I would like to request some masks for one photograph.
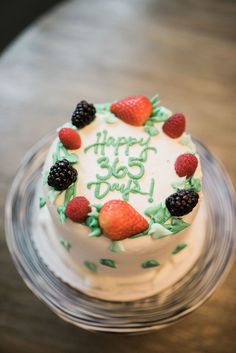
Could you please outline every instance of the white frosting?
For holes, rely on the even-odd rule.
[[[161,273],[168,264],[173,263],[173,258],[182,256],[190,252],[198,254],[202,243],[199,237],[199,246],[196,246],[197,242],[194,238],[194,230],[192,226],[177,234],[170,235],[164,238],[155,240],[149,235],[133,239],[126,239],[121,242],[125,251],[116,253],[109,251],[111,241],[104,236],[96,237],[89,237],[90,229],[83,225],[75,223],[68,219],[61,225],[56,208],[64,202],[64,192],[56,199],[55,203],[50,203],[47,197],[49,189],[46,184],[44,191],[50,216],[44,216],[44,227],[49,227],[47,233],[49,233],[55,246],[55,253],[61,257],[65,263],[79,275],[84,274],[87,285],[80,288],[89,294],[108,299],[119,300],[119,294],[110,293],[105,295],[108,282],[114,286],[128,286],[131,282],[140,283],[152,278],[157,273]],[[172,139],[163,133],[160,123],[156,125],[160,131],[158,135],[152,137],[149,146],[157,148],[157,153],[149,150],[147,161],[143,163],[145,170],[143,177],[139,180],[142,191],[149,191],[151,177],[156,181],[153,194],[153,203],[148,202],[150,195],[141,195],[137,193],[130,193],[128,202],[143,215],[146,208],[164,202],[167,197],[174,192],[171,184],[177,177],[174,167],[175,160],[181,154],[195,151],[194,143],[189,146],[179,143],[177,139]],[[79,164],[73,166],[78,170],[78,177],[76,195],[84,196],[93,204],[104,203],[109,200],[116,199],[122,199],[121,193],[117,191],[110,192],[100,200],[95,197],[94,188],[89,189],[87,183],[96,180],[96,174],[105,175],[107,169],[102,169],[96,161],[102,154],[94,154],[93,149],[89,149],[86,154],[85,148],[95,143],[97,139],[96,134],[108,129],[108,135],[117,139],[123,136],[127,138],[132,137],[146,141],[149,137],[142,127],[135,127],[118,120],[113,124],[107,124],[103,114],[97,114],[96,119],[88,126],[79,131],[83,145],[79,150],[70,151],[79,155]],[[129,156],[124,154],[125,146],[120,146],[118,156],[120,165],[128,166],[128,158],[133,157],[138,157],[143,147],[136,144],[130,147]],[[56,138],[49,151],[44,167],[44,172],[49,170],[53,163],[52,155],[55,151],[58,138]],[[142,268],[142,263],[153,258],[161,264],[158,268]],[[131,300],[138,297],[143,297],[144,293],[139,291],[136,285],[136,294],[122,294],[122,300]],[[185,222],[192,223],[199,210],[199,205],[189,214],[183,217]],[[111,165],[115,159],[114,147],[105,147],[105,156],[109,158]],[[100,264],[100,259],[114,259],[117,268],[111,268]],[[97,270],[96,274],[91,273],[84,265],[85,260],[96,264]],[[178,254],[173,256],[172,252],[179,243],[185,243],[189,246]],[[109,182],[127,183],[129,178],[126,174],[125,178],[119,179],[112,177]],[[69,243],[71,247],[67,252],[60,243],[61,239]],[[196,178],[201,178],[200,162],[194,176]],[[137,173],[138,167],[127,168],[132,172]],[[193,262],[189,260],[184,265],[185,271],[189,265]],[[99,288],[94,295],[93,288]],[[49,222],[51,217],[53,223]],[[196,260],[195,256],[191,258]]]
[[[145,209],[153,204],[157,204],[165,200],[174,191],[171,186],[171,182],[178,177],[175,172],[174,165],[177,157],[181,154],[195,151],[195,145],[190,147],[179,143],[177,139],[173,139],[167,136],[162,130],[161,124],[156,124],[159,130],[159,135],[151,137],[149,146],[157,148],[157,154],[149,150],[147,161],[143,164],[145,169],[145,173],[140,182],[141,190],[148,192],[151,178],[155,178],[155,185],[153,197],[154,201],[152,204],[148,202],[148,196],[130,193],[129,202],[138,211],[143,214]],[[146,141],[149,135],[144,131],[143,127],[135,127],[127,124],[120,120],[113,124],[107,124],[104,118],[103,114],[97,114],[96,119],[89,125],[79,131],[82,142],[82,146],[79,150],[70,151],[79,155],[79,164],[73,166],[78,170],[77,195],[85,196],[89,200],[91,204],[104,203],[109,200],[116,199],[121,199],[121,193],[116,191],[111,192],[101,200],[97,199],[94,194],[94,187],[89,190],[87,186],[88,182],[96,180],[96,174],[105,175],[106,170],[101,168],[96,160],[103,155],[93,153],[93,149],[88,150],[86,154],[84,150],[87,146],[94,144],[97,139],[96,134],[104,130],[108,130],[108,137],[111,136],[117,139],[123,136],[127,137],[134,137]],[[49,170],[52,165],[52,153],[55,151],[58,138],[56,138],[49,152],[44,168],[45,171]],[[128,157],[124,154],[125,147],[121,146],[119,150],[119,165],[123,165],[128,166]],[[130,147],[129,157],[138,157],[143,147],[136,144]],[[105,156],[108,157],[112,165],[116,156],[114,156],[114,147],[105,147]],[[126,184],[129,178],[129,176],[119,179],[112,177],[108,182],[115,183]],[[201,178],[201,170],[200,163],[193,177]],[[57,198],[56,205],[63,204],[64,192]],[[137,168],[133,167],[130,171],[137,172]]]

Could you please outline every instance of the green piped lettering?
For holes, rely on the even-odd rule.
[[[109,192],[120,192],[124,200],[128,201],[131,193],[148,196],[148,202],[153,202],[153,197],[155,182],[153,178],[151,178],[148,191],[142,190],[140,182],[145,173],[145,168],[144,163],[148,160],[149,151],[157,153],[157,148],[149,146],[152,137],[144,138],[125,137],[123,136],[116,138],[112,136],[108,136],[108,130],[103,130],[102,132],[98,132],[96,136],[96,142],[84,148],[84,152],[93,151],[94,154],[101,155],[97,160],[97,162],[103,172],[96,174],[96,179],[87,183],[87,189],[94,189],[94,194],[97,199],[102,199],[107,196]],[[131,147],[136,145],[141,148],[138,157],[134,157],[130,156]],[[126,165],[121,164],[119,156],[122,150],[125,156],[129,157]],[[107,149],[113,149],[113,153],[115,157],[114,160],[110,160],[110,158],[105,156]],[[127,178],[125,182],[113,182],[112,178],[121,180]]]

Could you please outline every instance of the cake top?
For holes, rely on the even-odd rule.
[[[198,194],[201,189],[201,171],[195,146],[190,137],[185,131],[186,119],[182,113],[173,113],[168,109],[161,106],[157,95],[150,100],[144,96],[132,96],[113,103],[99,104],[95,105],[82,101],[78,104],[72,116],[71,122],[58,129],[58,135],[51,147],[44,168],[44,179],[47,186],[47,198],[55,205],[61,222],[74,222],[86,224],[91,230],[90,236],[97,236],[104,235],[113,240],[120,240],[128,237],[132,238],[148,234],[159,237],[180,231],[190,225],[185,220],[186,215],[190,214],[198,202]]]

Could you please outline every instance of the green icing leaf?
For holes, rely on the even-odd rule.
[[[64,199],[64,206],[68,205],[67,204],[74,195],[75,193],[75,183],[74,183],[72,184],[71,184],[69,188],[66,191]]]
[[[179,232],[190,226],[191,225],[187,223],[182,220],[182,218],[175,218],[173,217],[170,224],[164,224],[164,227],[174,234]]]
[[[103,205],[101,204],[93,204],[93,206],[97,211],[98,212],[99,212]]]
[[[57,197],[58,197],[61,192],[56,190],[52,188],[51,188],[49,192],[48,193],[48,198],[51,204],[52,203],[53,203]]]
[[[109,111],[110,109],[111,104],[109,103],[100,103],[102,104],[98,103],[100,104],[95,104],[96,112],[100,113],[99,112]]]
[[[53,163],[55,164],[60,158],[60,150],[61,146],[63,146],[61,142],[60,141],[59,139],[56,145],[56,151],[54,152],[52,158],[53,156]]]
[[[71,198],[75,195],[75,193],[76,183],[72,183],[69,188],[66,190],[64,198],[64,203],[57,208],[57,212],[59,216],[60,221],[63,225],[65,222],[67,217],[66,214],[66,207]]]
[[[58,161],[58,157],[56,153],[53,153],[52,157],[53,159],[53,164],[54,164]]]
[[[159,98],[159,94],[156,94],[156,95],[152,97],[150,101],[151,101],[152,105],[155,106],[159,104],[160,103]]]
[[[95,263],[88,261],[84,261],[84,266],[89,270],[92,272],[95,272],[93,273],[97,272],[97,267]]]
[[[151,99],[151,102],[153,107],[151,115],[144,125],[144,131],[148,133],[151,137],[159,134],[159,131],[154,125],[155,122],[159,122],[159,121],[156,117],[156,115],[160,108],[158,106],[159,102],[160,103],[158,99],[159,97],[160,96],[156,95]]]
[[[156,240],[170,235],[173,234],[170,230],[166,229],[163,225],[157,223],[153,223],[150,228],[149,233],[151,235],[152,239]]]
[[[149,118],[148,121],[147,119],[144,125],[145,127],[149,126],[151,126],[149,127],[154,126],[153,120],[152,122]]]
[[[146,124],[144,126],[144,131],[146,132],[151,136],[155,136],[159,134],[159,131],[154,125]]]
[[[62,238],[60,240],[60,244],[69,252],[71,248],[71,244],[67,241]]]
[[[191,148],[191,150],[195,151],[196,149],[196,148],[193,142],[190,134],[185,133],[184,132],[180,138],[179,138],[178,142],[182,145],[187,146]]]
[[[152,218],[154,218],[155,215],[159,210],[161,204],[160,204],[156,206],[151,206],[145,209],[144,214],[149,217]]]
[[[176,246],[176,247],[172,252],[173,256],[174,255],[178,253],[183,250],[183,249],[187,247],[187,244],[185,243],[181,243]]]
[[[159,106],[160,103],[158,94],[151,99],[151,102],[153,107],[151,115],[147,121],[145,122],[144,127],[145,132],[147,132],[150,136],[154,136],[158,135],[159,131],[154,125],[154,123],[158,123],[163,122],[169,118],[172,114],[172,112],[166,108],[162,106]]]
[[[98,220],[94,217],[88,217],[86,221],[86,225],[90,227],[91,228],[92,228],[96,226],[98,226]]]
[[[111,252],[120,253],[118,252],[123,252],[125,251],[124,247],[122,243],[122,241],[111,241],[110,244],[109,249]]]
[[[172,188],[176,190],[183,189],[185,185],[186,179],[186,177],[181,177],[177,178],[171,182],[171,184]]]
[[[164,121],[167,120],[160,117],[154,115],[150,117],[149,120],[150,121],[154,123],[159,123]]]
[[[43,183],[44,185],[47,184],[48,177],[49,173],[49,171],[45,171],[45,173],[44,171],[42,175],[43,177]]]
[[[168,109],[162,106],[153,110],[151,117],[152,121],[159,122],[163,122],[167,120],[172,114],[172,112]]]
[[[155,206],[151,206],[145,209],[144,214],[152,219],[155,223],[159,223],[162,224],[167,221],[170,217],[171,216],[165,205],[164,205],[161,203]]]
[[[100,262],[99,260],[100,264],[101,264],[108,267],[115,268],[116,268],[116,264],[114,260],[110,259],[102,258],[101,260],[100,258]]]
[[[201,186],[201,182],[199,178],[189,178],[189,186],[185,188],[187,189],[188,188],[194,190],[196,192],[200,192],[202,187]]]
[[[65,213],[66,207],[63,205],[59,206],[57,209],[57,213],[59,214],[59,218],[61,223],[64,224],[66,219],[66,215]]]
[[[113,124],[115,123],[119,120],[115,115],[110,112],[105,112],[104,114],[104,118],[105,122],[109,124]]]
[[[89,237],[97,237],[101,236],[102,232],[100,228],[98,227],[93,227],[92,231],[89,233]]]
[[[59,141],[58,143],[59,149],[59,155],[60,155],[59,159],[64,159],[64,158],[68,160],[71,164],[77,163],[79,162],[79,158],[77,154],[75,153],[69,153],[66,147]]]
[[[78,163],[79,162],[79,158],[77,154],[73,153],[68,153],[62,158],[65,158],[72,164]]]
[[[160,263],[154,259],[149,259],[151,260],[148,260],[144,262],[143,262],[141,266],[145,269],[149,268],[156,267],[160,266]]]
[[[39,198],[39,207],[42,208],[45,206],[46,202],[45,198],[41,196]]]
[[[138,238],[146,235],[149,234],[150,224],[151,226],[152,222],[151,220],[149,226],[145,231],[141,232],[129,237],[131,239]]]
[[[171,186],[177,191],[181,189],[189,190],[190,189],[194,190],[196,192],[200,192],[201,190],[201,182],[199,178],[195,178],[191,177],[188,178],[184,177],[179,177],[181,178],[176,178],[176,179],[172,181]]]
[[[98,221],[99,214],[99,210],[101,206],[99,205],[92,205],[92,206],[95,210],[89,213],[87,218],[85,222],[87,226],[91,229],[91,232],[89,233],[89,237],[97,237],[101,236],[102,232],[102,231],[99,225],[99,219]]]

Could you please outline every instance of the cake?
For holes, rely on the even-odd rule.
[[[195,144],[186,130],[186,119],[183,113],[174,113],[160,104],[157,95],[150,99],[144,96],[131,96],[112,103],[98,104],[90,104],[83,100],[77,105],[70,121],[58,128],[57,135],[48,152],[42,171],[42,185],[39,189],[40,213],[40,224],[47,233],[52,253],[60,259],[65,267],[73,272],[74,280],[69,280],[66,274],[56,266],[50,265],[50,259],[44,260],[60,278],[86,294],[107,300],[131,300],[143,298],[158,292],[180,279],[193,265],[199,256],[203,242],[203,197],[201,189],[202,179],[201,167]],[[41,256],[46,257],[40,249]]]

